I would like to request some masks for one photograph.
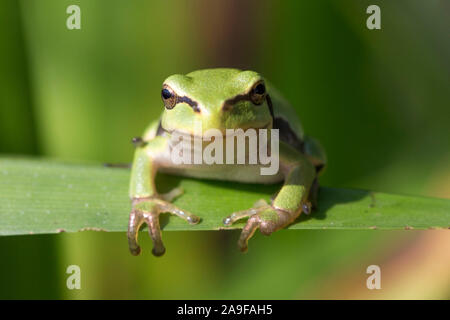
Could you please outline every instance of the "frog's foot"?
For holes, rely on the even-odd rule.
[[[259,200],[253,208],[233,213],[222,221],[227,226],[229,226],[241,219],[249,217],[248,218],[247,222],[242,231],[238,243],[239,248],[242,252],[246,252],[248,248],[248,241],[253,235],[259,227],[261,233],[265,235],[269,235],[274,232],[289,225],[298,217],[301,212],[309,213],[311,210],[311,204],[308,202],[302,205],[302,209],[297,212],[291,212],[278,208],[276,208],[262,200]]]
[[[132,200],[132,204],[133,208],[130,214],[128,230],[127,237],[128,235],[129,248],[132,255],[139,255],[141,250],[137,240],[140,227],[144,223],[148,224],[148,229],[154,245],[152,252],[155,256],[162,256],[165,252],[165,248],[162,241],[159,220],[159,214],[167,212],[173,214],[185,220],[191,224],[197,224],[200,220],[200,218],[186,211],[179,208],[165,200],[155,197],[150,197],[146,198],[136,198]],[[164,195],[164,199],[172,198],[179,195],[179,191],[172,191],[171,193]]]

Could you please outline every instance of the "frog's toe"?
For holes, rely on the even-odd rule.
[[[260,227],[261,221],[260,217],[256,214],[249,218],[241,233],[240,237],[238,241],[238,246],[241,252],[246,252],[248,249],[248,240],[252,237],[256,230]]]
[[[129,220],[127,238],[128,236],[129,249],[131,253],[131,254],[136,256],[140,254],[141,250],[140,246],[138,244],[138,233],[141,226],[144,222],[144,218],[141,212],[140,212],[136,210],[132,210],[130,214]]]
[[[160,212],[167,212],[175,215],[181,218],[186,221],[190,224],[195,224],[199,223],[201,219],[197,216],[185,210],[181,209],[174,205],[168,202],[160,200],[155,200],[158,204]]]
[[[162,241],[161,231],[159,221],[159,213],[154,212],[150,212],[152,213],[145,214],[145,220],[148,226],[148,231],[151,238],[153,242],[153,246],[152,252],[154,256],[161,256],[165,253],[165,249],[164,245]]]
[[[238,247],[242,252],[246,252],[248,248],[248,241],[259,227],[261,233],[265,235],[269,235],[275,231],[280,229],[290,224],[295,218],[297,214],[267,205],[257,207],[242,211],[236,212],[224,219],[224,224],[229,226],[230,225],[238,220],[249,217],[245,225],[242,230],[238,243]],[[310,204],[306,204],[305,209],[310,210]]]
[[[258,199],[254,204],[252,208],[245,210],[232,213],[230,216],[226,217],[223,221],[224,225],[229,226],[230,226],[235,222],[241,219],[257,214],[260,210],[261,208],[270,207],[270,206],[265,199]]]
[[[157,204],[153,203],[144,208],[137,208],[133,209],[130,215],[128,230],[128,235],[129,249],[132,255],[140,255],[141,249],[138,243],[138,238],[139,230],[142,224],[146,223],[148,227],[148,231],[153,243],[153,247],[152,251],[153,255],[158,256],[162,256],[165,252],[165,248],[162,241],[161,231],[159,221],[160,209]]]
[[[200,218],[186,211],[181,209],[170,203],[161,199],[155,197],[151,198],[133,199],[133,209],[130,214],[127,237],[128,235],[129,247],[131,254],[136,255],[140,254],[141,250],[138,244],[138,235],[141,224],[146,223],[148,227],[149,234],[153,242],[153,248],[152,253],[156,256],[162,256],[165,252],[165,248],[163,244],[159,219],[160,213],[167,212],[176,215],[191,224],[197,224],[200,220]]]
[[[311,213],[313,206],[311,203],[311,202],[308,201],[302,204],[302,211],[307,215],[309,215]]]
[[[246,210],[245,210],[232,213],[232,214],[224,219],[223,222],[226,226],[230,226],[235,222],[241,219],[252,216],[258,212],[258,208],[251,208]]]

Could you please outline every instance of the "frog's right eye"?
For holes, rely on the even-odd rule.
[[[249,94],[251,100],[255,105],[259,105],[263,103],[263,102],[266,97],[266,89],[265,85],[263,81],[259,81],[255,84],[254,85]]]
[[[162,90],[161,92],[161,96],[164,103],[165,108],[170,109],[174,108],[174,105],[175,107],[177,101],[177,97],[175,93],[169,86],[165,85],[164,85]]]

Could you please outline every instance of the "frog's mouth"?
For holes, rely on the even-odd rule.
[[[218,138],[222,138],[222,139],[236,135],[236,130],[242,130],[245,132],[246,130],[253,129],[257,131],[257,132],[262,129],[270,129],[272,126],[272,122],[268,122],[267,124],[261,127],[235,128],[236,129],[231,128],[225,129],[216,129],[214,131],[216,134],[218,130],[222,133],[220,137],[218,135],[214,134],[213,135],[209,134],[204,134],[200,135],[189,132],[184,131],[175,129],[173,130],[167,130],[163,128],[161,128],[162,130],[171,136],[178,135],[176,136],[183,137],[188,137],[192,138],[197,139],[211,138],[211,136]],[[228,132],[226,131],[231,130]],[[208,132],[208,130],[205,131]]]

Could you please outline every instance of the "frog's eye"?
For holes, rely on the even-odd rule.
[[[255,83],[253,87],[250,92],[250,98],[253,103],[257,105],[262,104],[266,96],[266,90],[265,85],[263,81],[258,81],[260,82]]]
[[[161,96],[164,103],[165,108],[170,109],[174,108],[174,105],[175,107],[177,101],[177,97],[175,93],[169,86],[165,85],[164,85],[162,90],[161,92]]]

